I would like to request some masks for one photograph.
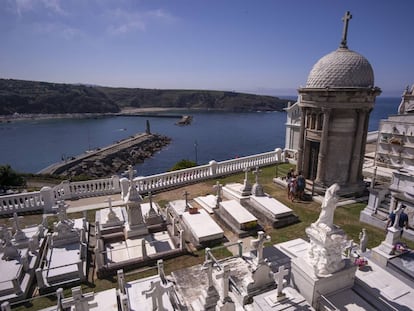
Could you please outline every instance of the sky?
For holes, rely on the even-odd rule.
[[[79,83],[109,86],[166,89],[205,89],[228,90],[275,95],[296,95],[299,87],[304,86],[313,65],[323,56],[338,48],[341,40],[343,25],[342,18],[347,10],[353,15],[348,32],[348,47],[366,57],[374,69],[375,85],[381,88],[384,96],[400,96],[407,85],[414,85],[414,0],[387,1],[369,0],[198,0],[0,0],[0,78],[20,79],[61,83]]]

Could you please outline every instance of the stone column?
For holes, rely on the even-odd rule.
[[[350,165],[350,169],[348,177],[348,181],[351,183],[355,183],[358,182],[360,164],[361,160],[361,150],[363,150],[363,145],[362,147],[363,142],[362,140],[364,136],[364,125],[366,118],[366,111],[362,109],[357,109],[358,118],[358,122],[354,138],[353,147],[353,152]]]
[[[214,177],[216,175],[217,167],[218,164],[217,163],[215,160],[213,160],[209,162],[210,169],[209,172],[211,177]]]
[[[316,178],[316,182],[319,183],[324,183],[326,166],[325,164],[325,160],[327,149],[328,142],[329,128],[331,109],[323,108],[322,110],[324,114],[322,132],[318,157],[318,165]]]
[[[359,180],[363,180],[362,170],[364,161],[363,160],[365,156],[365,148],[366,144],[365,143],[367,140],[368,129],[370,113],[372,109],[369,109],[365,111],[365,116],[364,114],[365,119],[364,123],[362,141],[361,145],[360,158],[361,160],[359,164],[358,175],[357,179]]]
[[[302,112],[300,131],[299,137],[298,152],[297,169],[298,171],[302,171],[303,169],[303,160],[304,144],[305,136],[304,138],[305,132],[306,110],[305,108],[301,108],[301,114]]]

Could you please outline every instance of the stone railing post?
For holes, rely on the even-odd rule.
[[[54,199],[53,189],[47,186],[43,187],[42,187],[40,191],[40,195],[44,205],[43,207],[43,211],[44,213],[48,213],[51,212],[55,203],[55,197]]]
[[[115,193],[119,193],[121,191],[120,180],[119,176],[115,175],[113,175],[111,179],[112,181],[113,192]]]
[[[66,180],[63,180],[60,185],[58,185],[60,191],[64,191],[63,192],[63,197],[57,198],[60,199],[70,199],[72,198],[72,194],[70,188],[70,181]],[[62,193],[60,194],[61,196],[62,194]]]
[[[213,177],[216,176],[217,172],[217,165],[218,165],[216,161],[214,160],[213,160],[209,162],[210,169],[209,170],[209,175]]]
[[[283,161],[282,156],[283,152],[282,154],[282,149],[280,148],[276,148],[275,151],[276,160],[277,162],[281,162]]]

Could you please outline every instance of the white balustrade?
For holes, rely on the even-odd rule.
[[[243,171],[246,168],[251,168],[270,165],[283,162],[282,149],[277,149],[273,151],[239,158],[220,162],[212,161],[208,164],[186,169],[148,176],[135,178],[134,182],[139,192],[144,193],[150,191],[167,189],[173,187],[184,185]],[[43,189],[39,192],[34,192],[3,196],[0,197],[0,214],[11,214],[14,212],[19,212],[43,209],[47,212],[52,210],[53,205],[60,200],[66,200],[96,196],[110,195],[121,192],[121,183],[118,176],[114,176],[109,178],[76,182],[63,181],[62,183],[52,189]]]
[[[12,214],[15,212],[31,211],[38,210],[42,210],[44,205],[41,195],[40,191],[32,192],[15,194],[11,195],[1,196],[0,199],[0,214]]]

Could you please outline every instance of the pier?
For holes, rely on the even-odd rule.
[[[102,161],[105,159],[112,158],[116,155],[131,148],[136,147],[136,148],[146,143],[154,141],[159,136],[157,135],[146,133],[139,133],[132,136],[105,147],[86,152],[71,159],[61,162],[55,163],[41,170],[38,174],[62,174],[72,168],[78,165],[86,165],[87,162],[94,161]]]

